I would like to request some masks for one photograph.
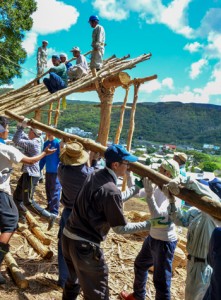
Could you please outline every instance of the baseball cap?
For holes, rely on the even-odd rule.
[[[117,144],[113,144],[107,148],[104,154],[105,160],[111,163],[114,162],[120,162],[124,160],[131,162],[136,162],[138,159],[139,158],[129,153],[122,145]]]
[[[56,54],[54,54],[53,56],[52,54],[52,59],[60,60],[60,56]]]
[[[62,53],[61,52],[60,57],[65,57],[67,60],[67,54],[66,53]]]

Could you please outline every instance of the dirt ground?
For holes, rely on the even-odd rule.
[[[26,290],[18,289],[4,263],[1,269],[3,274],[7,279],[7,283],[0,287],[0,300],[58,300],[62,299],[62,289],[56,285],[58,276],[57,253],[57,238],[59,218],[57,219],[54,227],[48,233],[46,222],[36,217],[42,230],[52,241],[49,247],[53,252],[53,257],[50,259],[44,259],[39,255],[36,252],[21,233],[16,232],[12,238],[10,243],[11,247],[11,252],[18,264],[22,273],[28,281],[29,286]],[[124,289],[131,292],[133,285],[133,266],[134,260],[143,242],[144,236],[129,235],[125,236],[117,235],[111,231],[108,236],[106,241],[102,245],[109,268],[109,278],[110,300],[120,299],[119,292]],[[177,268],[173,274],[171,292],[172,296],[172,300],[184,300],[184,292],[186,272],[185,268]],[[147,204],[139,199],[133,198],[126,203],[124,208],[125,212],[130,210],[137,211],[147,211]],[[46,206],[44,183],[38,185],[35,198],[42,206]],[[147,286],[147,299],[154,300],[154,288],[152,280],[152,274],[150,271]],[[17,175],[12,176],[12,188],[16,187]],[[19,174],[19,169],[16,169],[14,173]],[[77,298],[83,299],[82,294]]]

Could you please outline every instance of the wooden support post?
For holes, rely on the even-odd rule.
[[[34,117],[37,121],[41,121],[41,110],[39,109],[35,111],[35,117]]]
[[[22,289],[28,288],[29,285],[27,280],[24,276],[20,270],[18,265],[17,263],[10,252],[8,252],[5,257],[5,261],[7,265],[17,286]]]
[[[57,127],[59,117],[60,111],[60,98],[57,102],[56,112],[55,115],[54,122],[54,126]]]
[[[103,86],[99,91],[99,93],[98,94],[101,102],[100,117],[100,121],[98,135],[97,141],[103,145],[107,145],[109,135],[111,119],[111,115],[113,98],[115,89],[113,88],[105,89]]]
[[[51,239],[50,239],[44,234],[39,226],[37,221],[36,220],[28,210],[25,215],[28,222],[30,226],[31,231],[32,231],[39,240],[45,245],[50,245],[51,241]]]
[[[122,131],[124,119],[124,117],[126,106],[127,101],[129,92],[129,87],[126,87],[125,90],[126,91],[124,101],[122,106],[121,107],[120,119],[118,127],[115,138],[115,144],[118,144],[120,139],[120,136]]]
[[[33,235],[30,231],[23,226],[19,226],[19,230],[26,238],[31,245],[42,257],[46,259],[50,259],[53,255],[53,252],[50,250],[44,245],[34,236]]]
[[[136,106],[138,98],[138,94],[139,88],[141,83],[139,82],[134,82],[134,97],[131,111],[130,120],[130,126],[128,135],[127,146],[127,150],[130,151],[131,149],[132,140],[135,126],[135,118]],[[122,190],[123,192],[126,188],[127,184],[127,179],[125,175],[124,177],[122,186]]]
[[[53,108],[53,102],[51,102],[49,107],[48,114],[48,125],[51,125],[52,114]]]

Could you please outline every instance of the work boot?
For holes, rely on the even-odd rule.
[[[128,292],[124,291],[123,290],[120,294],[121,299],[130,300],[136,300],[136,299],[133,295],[133,293],[131,293],[129,294]]]
[[[9,252],[9,245],[7,244],[3,244],[5,243],[0,242],[0,265],[1,265],[7,252]],[[5,278],[3,277],[1,273],[0,274],[0,284],[5,284],[6,282]]]

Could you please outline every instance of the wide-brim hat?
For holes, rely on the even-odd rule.
[[[84,164],[88,161],[89,157],[89,155],[84,149],[82,144],[76,141],[74,142],[70,142],[66,143],[66,146],[61,150],[60,155],[60,161],[65,165],[77,166],[80,165]]]
[[[162,164],[161,162],[161,167],[167,171],[171,174],[172,178],[175,178],[179,176],[180,172],[179,166],[177,162],[175,160],[171,159],[169,160],[163,160]]]
[[[179,157],[180,160],[185,163],[187,160],[187,155],[185,153],[179,152],[174,152],[174,155],[178,157]]]

